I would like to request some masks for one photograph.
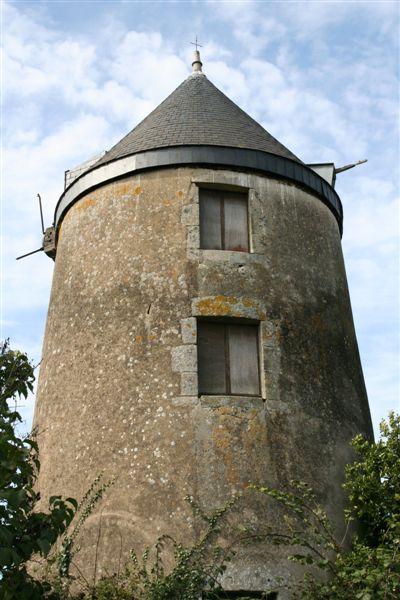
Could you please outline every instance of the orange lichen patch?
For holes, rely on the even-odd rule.
[[[266,435],[266,431],[265,424],[260,420],[260,416],[259,411],[255,410],[250,410],[248,416],[248,423],[247,432],[251,441],[257,439],[261,442],[261,438]]]
[[[129,194],[132,193],[132,184],[130,183],[119,183],[116,188],[115,192],[117,196],[124,196]]]
[[[141,343],[142,341],[142,337],[141,335],[137,335],[135,338],[135,340],[137,343]]]
[[[246,298],[245,297],[242,301],[243,305],[247,307],[254,307],[255,304],[253,300]]]
[[[268,446],[267,431],[265,424],[258,410],[251,410],[248,415],[247,428],[243,436],[243,447],[245,451],[245,455],[256,459],[253,461],[250,469],[252,480],[255,484],[262,476],[263,468],[263,463],[259,453],[259,448],[265,448]]]
[[[260,425],[257,410],[250,411],[250,415],[245,411],[239,410],[231,406],[220,406],[214,413],[217,419],[212,431],[212,436],[214,447],[220,461],[224,464],[225,470],[225,475],[228,482],[233,485],[242,485],[244,474],[248,472],[247,467],[242,461],[241,452],[237,449],[252,444],[253,435],[256,439],[255,444],[257,445],[260,435],[256,428]],[[249,419],[254,420],[255,427],[249,433]],[[254,454],[254,447],[251,454]]]
[[[228,296],[220,296],[204,298],[196,301],[196,310],[200,316],[221,316],[248,317],[250,311],[261,320],[265,319],[265,311],[262,310],[258,302],[249,298],[240,298]]]
[[[149,341],[153,341],[157,339],[157,336],[155,335],[151,335],[148,337]]]
[[[96,200],[90,197],[81,200],[75,204],[75,209],[79,211],[84,210],[96,204]]]
[[[225,467],[226,479],[232,485],[238,484],[238,474],[237,467],[235,463],[235,454],[232,448],[232,441],[233,435],[228,423],[227,426],[221,425],[213,429],[213,441],[216,449]]]
[[[216,447],[220,449],[226,450],[230,447],[231,441],[231,435],[227,429],[223,428],[216,428],[213,433],[213,437],[214,441]]]
[[[171,273],[171,278],[174,279],[178,279],[179,275],[181,274],[181,270],[180,269],[175,267],[176,268],[172,268]]]
[[[180,189],[178,192],[177,190],[177,196],[180,198],[182,198],[184,194]]]
[[[173,203],[169,200],[163,200],[162,203],[165,206],[169,206]]]
[[[197,302],[197,309],[201,315],[214,315],[218,316],[232,313],[232,307],[238,302],[237,298],[225,296],[215,296],[217,297],[203,299]]]
[[[142,190],[143,189],[139,186],[137,186],[136,188],[135,186],[134,193],[136,195],[137,195],[141,194]]]

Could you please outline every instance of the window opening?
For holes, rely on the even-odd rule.
[[[227,395],[237,395],[260,396],[260,388],[258,342],[258,325],[224,323],[209,321],[198,321],[198,353],[199,375],[199,394],[216,395],[220,394]]]
[[[202,249],[213,249],[249,252],[248,204],[248,193],[243,193],[206,189],[200,188],[199,192],[200,202],[200,245]]]

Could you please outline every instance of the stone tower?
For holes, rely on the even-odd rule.
[[[293,477],[309,482],[318,492],[325,507],[340,526],[343,468],[351,457],[348,441],[358,432],[371,435],[370,417],[355,334],[341,248],[342,210],[340,199],[323,171],[307,166],[222,93],[202,73],[199,52],[194,53],[193,73],[155,110],[99,160],[68,174],[68,184],[55,209],[56,259],[35,414],[42,464],[39,484],[43,499],[57,492],[80,498],[100,471],[117,478],[99,512],[89,518],[81,552],[83,568],[92,573],[96,545],[98,572],[114,569],[131,546],[140,551],[164,532],[181,539],[191,534],[184,497],[190,493],[207,511],[217,507],[250,482],[283,487]],[[246,546],[233,561],[225,577],[225,589],[256,591],[275,588],[279,576],[290,581],[297,571],[280,550]],[[262,522],[277,518],[273,511],[252,504],[246,512]]]

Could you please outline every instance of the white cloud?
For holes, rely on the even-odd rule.
[[[396,87],[395,16],[393,3],[306,3],[208,2],[207,13],[182,15],[187,24],[201,25],[209,37],[202,51],[204,70],[215,84],[306,162],[331,161],[341,164],[367,157],[370,162],[356,170],[339,176],[337,184],[345,205],[344,246],[353,305],[370,394],[374,407],[383,398],[386,407],[394,395],[394,374],[392,365],[396,350],[393,338],[393,315],[396,310],[396,253],[398,249],[398,204],[395,199],[396,137],[397,102]],[[16,263],[15,256],[40,246],[39,219],[35,193],[43,195],[47,225],[63,185],[63,172],[101,150],[110,147],[172,91],[190,72],[190,57],[182,49],[182,40],[175,40],[175,29],[160,31],[137,22],[130,26],[118,17],[118,8],[110,4],[103,14],[102,26],[93,33],[57,25],[48,17],[45,5],[17,5],[7,5],[7,37],[5,41],[5,73],[7,128],[2,142],[7,144],[3,211],[8,223],[5,249],[8,325],[28,317],[29,310],[34,310],[36,322],[42,329],[49,292],[52,262],[41,254]],[[17,340],[33,348],[36,343],[16,326]],[[354,24],[355,37],[347,40],[345,32],[350,22]]]
[[[3,212],[8,222],[3,243],[5,304],[9,323],[14,321],[12,315],[27,311],[45,309],[48,301],[52,264],[42,253],[16,262],[14,257],[39,247],[41,243],[40,224],[36,193],[42,193],[46,225],[50,225],[54,206],[63,189],[63,175],[65,170],[85,160],[92,155],[108,147],[144,116],[187,75],[188,67],[180,58],[164,48],[161,59],[159,51],[163,41],[159,33],[128,32],[114,23],[110,30],[114,39],[108,41],[113,50],[106,55],[88,39],[74,38],[62,31],[41,25],[35,18],[35,10],[24,13],[16,6],[8,5],[8,36],[5,42],[5,71],[6,75],[8,127],[4,139],[7,143],[2,194]],[[61,101],[61,110],[57,110]]]
[[[41,246],[40,226],[38,222],[38,236],[32,235],[21,238],[17,240],[5,240],[10,243],[9,258],[9,263],[8,267],[5,271],[4,285],[5,289],[5,306],[7,310],[17,314],[25,310],[31,311],[45,307],[47,305],[53,269],[53,264],[51,260],[42,253],[17,261],[15,260],[17,256],[36,249]],[[27,282],[29,285],[29,293],[27,293]]]
[[[158,32],[141,33],[134,31],[130,31],[116,44],[111,63],[112,75],[118,82],[126,84],[140,97],[157,103],[164,99],[188,74],[188,65],[168,48],[168,44]]]
[[[47,201],[55,202],[63,189],[63,174],[64,170],[84,160],[106,145],[109,133],[109,125],[104,117],[83,114],[72,121],[64,123],[52,133],[44,137],[40,141],[33,144],[24,139],[24,143],[9,149],[6,154],[5,167],[5,183],[4,190],[5,210],[20,218],[24,215],[27,219],[37,213],[37,207],[33,205],[32,198],[36,198],[36,193],[40,192]]]
[[[5,90],[8,96],[17,95],[19,103],[25,97],[40,95],[44,96],[55,91],[73,102],[76,94],[88,85],[95,74],[93,67],[96,56],[95,47],[89,42],[84,42],[66,37],[59,31],[55,31],[45,27],[37,19],[31,18],[14,6],[8,3],[5,7],[5,19],[7,23],[4,38],[4,59]]]
[[[223,21],[227,21],[232,28],[232,33],[235,38],[246,50],[246,54],[250,56],[256,56],[271,45],[284,37],[288,30],[281,20],[274,18],[270,15],[260,14],[260,5],[256,2],[224,2],[212,1],[208,3],[216,15]]]
[[[326,58],[332,56],[332,43],[342,46],[341,31],[346,35],[350,30],[351,40],[347,36],[343,41],[349,55],[360,39],[359,32],[360,24],[365,40],[371,45],[371,39],[381,37],[387,43],[398,43],[398,3],[394,0],[375,1],[365,0],[344,1],[326,0],[306,0],[302,2],[273,2],[263,4],[257,0],[230,1],[208,0],[208,4],[215,17],[229,25],[236,40],[241,43],[247,55],[259,55],[264,49],[269,53],[275,49],[273,45],[291,44],[295,48],[305,43],[315,58]]]
[[[362,156],[366,151],[366,134],[350,117],[345,107],[331,100],[321,91],[306,87],[297,76],[297,67],[293,76],[273,63],[254,58],[243,60],[235,70],[220,62],[210,64],[208,70],[218,83],[223,85],[224,89],[268,130],[307,162],[317,162],[321,160],[339,160],[343,148],[348,156]],[[328,148],[331,155],[320,156],[321,146]]]
[[[129,122],[129,126],[142,119],[154,108],[154,101],[137,97],[127,86],[122,85],[116,81],[110,80],[97,87],[94,86],[83,91],[80,95],[80,103],[94,110],[97,114],[107,115],[107,118],[112,121],[121,121],[125,124]]]
[[[391,182],[371,179],[367,177],[355,177],[353,188],[357,191],[346,196],[346,229],[345,240],[347,251],[363,250],[368,247],[374,247],[375,251],[381,246],[385,247],[393,240],[398,239],[399,231],[399,219],[400,203],[399,199],[392,197],[395,191]]]
[[[396,189],[392,181],[367,175],[358,175],[350,172],[337,176],[344,205],[344,231],[343,246],[350,292],[356,327],[375,431],[377,434],[379,421],[386,417],[389,410],[398,406],[399,398],[398,365],[399,345],[398,341],[399,287],[399,216],[400,206],[399,199],[395,197]],[[359,168],[374,172],[374,166],[370,163]]]

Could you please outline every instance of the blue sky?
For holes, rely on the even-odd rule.
[[[2,2],[3,79],[2,146],[5,159],[2,182],[2,337],[11,337],[13,346],[24,349],[39,363],[54,263],[41,253],[17,262],[14,257],[41,246],[40,224],[36,193],[42,193],[46,225],[51,224],[55,204],[63,189],[63,172],[114,144],[158,104],[190,73],[192,41],[197,33],[200,42],[205,74],[223,91],[305,162],[334,162],[338,166],[368,157],[368,163],[338,176],[336,188],[344,204],[344,228],[343,245],[355,323],[375,430],[390,409],[399,409],[399,173],[398,94],[399,52],[399,3],[382,1],[309,2],[193,2],[71,1]],[[28,428],[33,410],[31,401],[23,409]]]

